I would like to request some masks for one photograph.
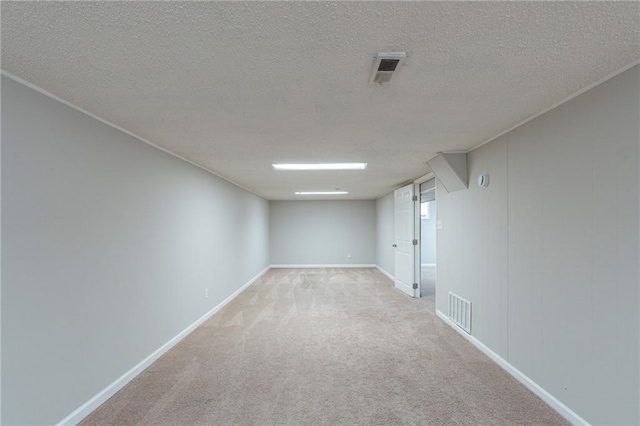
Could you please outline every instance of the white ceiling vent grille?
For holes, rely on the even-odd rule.
[[[406,52],[379,52],[375,58],[369,83],[385,84],[390,83],[392,79],[406,59]]]
[[[471,334],[471,303],[467,300],[451,292],[448,293],[449,299],[449,308],[448,317],[457,325],[469,334]]]

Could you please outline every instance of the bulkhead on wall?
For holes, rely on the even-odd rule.
[[[467,156],[466,152],[440,152],[433,158],[427,162],[431,170],[436,176],[448,192],[453,192],[468,188]]]

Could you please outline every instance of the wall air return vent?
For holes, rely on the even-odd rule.
[[[370,78],[369,83],[385,84],[390,83],[392,79],[397,73],[400,67],[406,59],[406,52],[379,52],[375,58]]]
[[[471,303],[467,300],[449,291],[448,296],[448,317],[457,325],[469,334],[471,334]]]

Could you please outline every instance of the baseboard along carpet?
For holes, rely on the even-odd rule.
[[[374,268],[352,269],[317,268],[313,269],[272,269],[86,418],[82,425],[281,425],[393,425],[406,424],[425,425],[526,424],[533,425],[568,424],[561,416],[437,317],[429,297],[412,299],[395,290],[390,280]]]

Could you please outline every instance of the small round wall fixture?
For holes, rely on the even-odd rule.
[[[483,173],[478,176],[478,181],[477,181],[479,186],[484,188],[488,187],[490,182],[490,178],[489,174],[485,173]]]

